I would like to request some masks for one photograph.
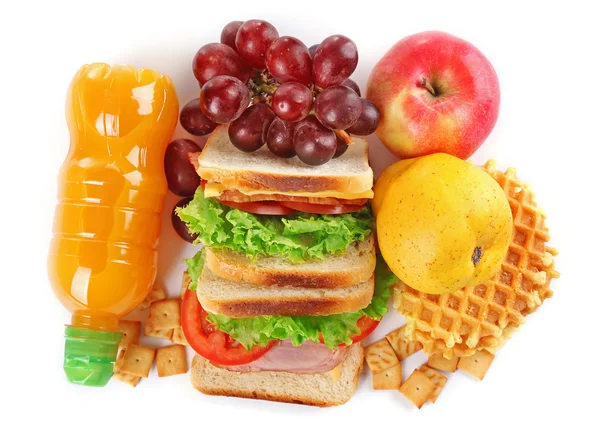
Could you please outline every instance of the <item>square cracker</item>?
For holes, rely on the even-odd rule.
[[[427,366],[435,369],[452,373],[456,371],[459,358],[454,356],[450,359],[446,359],[442,354],[433,354],[428,357]]]
[[[482,381],[491,364],[495,357],[494,355],[485,350],[477,351],[477,352],[471,356],[465,357],[461,357],[457,364],[458,369],[462,370],[471,375]]]
[[[155,349],[150,348],[134,344],[129,344],[123,351],[123,356],[120,355],[115,364],[118,368],[118,373],[123,373],[141,377],[148,377],[155,355]]]
[[[387,334],[386,337],[387,340],[395,352],[399,360],[401,361],[407,358],[413,354],[421,350],[423,346],[420,342],[416,341],[412,341],[405,336],[405,325],[394,331]]]
[[[140,377],[124,373],[117,372],[113,374],[114,378],[120,381],[128,384],[133,387],[134,387],[138,384],[141,379]]]
[[[373,390],[399,390],[402,383],[402,365],[403,364],[399,363],[394,366],[383,371],[377,373],[373,375]]]
[[[119,344],[119,348],[123,348],[130,344],[139,344],[140,340],[141,332],[141,321],[124,320],[120,320],[119,323],[119,329],[122,334],[122,338]]]
[[[428,401],[436,389],[436,385],[423,373],[416,369],[415,369],[408,379],[402,384],[399,390],[403,395],[417,407],[420,409],[426,401]]]
[[[123,363],[123,358],[125,353],[125,349],[123,348],[122,350],[121,348],[113,365],[113,373],[115,374],[120,372],[120,367]]]
[[[144,335],[156,338],[171,340],[174,333],[174,329],[157,330],[152,327],[150,321],[146,320],[144,327]]]
[[[386,339],[382,339],[365,348],[365,358],[368,365],[374,375],[378,373],[386,370],[400,363],[394,351]]]
[[[185,336],[183,332],[182,327],[178,327],[174,329],[173,330],[173,334],[171,338],[172,342],[176,344],[189,346],[190,345]]]
[[[180,292],[180,296],[183,300],[183,298],[191,283],[191,279],[188,273],[184,272],[183,274]]]
[[[148,321],[151,325],[152,328],[158,331],[169,329],[173,329],[181,325],[180,299],[168,299],[152,303],[149,310],[150,311]]]
[[[447,377],[442,374],[434,369],[424,364],[419,369],[420,373],[421,372],[435,384],[436,388],[433,393],[428,400],[434,404],[443,388],[447,381]]]
[[[173,346],[162,347],[156,350],[156,365],[159,378],[160,377],[170,376],[178,374],[182,374],[187,372],[187,367],[186,350],[184,346],[180,345],[171,345]]]
[[[166,299],[167,297],[166,293],[162,285],[157,282],[155,282],[150,292],[144,301],[140,304],[139,308],[143,310],[147,309],[152,303]]]

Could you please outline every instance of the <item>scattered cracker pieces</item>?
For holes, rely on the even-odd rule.
[[[437,353],[429,356],[427,363],[428,366],[435,369],[452,373],[456,371],[459,358],[457,357],[452,357],[451,359],[447,359],[441,354]]]
[[[426,401],[430,399],[436,388],[436,385],[422,372],[417,369],[415,369],[408,379],[402,384],[399,390],[408,400],[420,409]]]
[[[394,351],[386,339],[382,339],[365,348],[365,358],[368,365],[374,375],[380,372],[384,371],[397,365],[400,363]]]
[[[152,329],[159,331],[164,330],[173,329],[180,326],[181,322],[180,299],[168,299],[156,302],[155,302],[150,305],[148,321]]]
[[[373,390],[399,390],[402,383],[402,365],[403,364],[399,363],[392,367],[377,373],[373,375]]]
[[[173,334],[171,340],[173,343],[181,345],[185,345],[190,346],[190,345],[185,336],[183,332],[182,327],[178,327],[174,329],[173,330]]]
[[[457,367],[461,370],[479,379],[479,380],[483,380],[495,356],[489,352],[484,350],[480,350],[471,356],[465,357],[461,357],[458,363]]]
[[[434,369],[424,364],[419,369],[420,373],[421,372],[435,384],[436,388],[430,397],[429,401],[434,404],[438,397],[447,381],[447,377],[442,374]]]
[[[156,338],[171,340],[174,333],[174,329],[157,330],[153,328],[149,320],[146,320],[144,327],[144,335]]]
[[[119,355],[115,364],[118,373],[123,373],[141,377],[147,378],[151,369],[155,354],[155,349],[150,348],[134,344],[130,344],[122,351],[122,355]]]
[[[151,306],[151,304],[166,299],[167,295],[163,287],[159,282],[155,282],[150,292],[144,301],[140,304],[139,309],[144,310]]]
[[[122,338],[119,344],[119,349],[124,348],[130,344],[139,344],[140,340],[141,332],[141,321],[125,320],[121,320],[119,323],[119,329],[122,334]]]
[[[405,336],[405,325],[394,331],[387,334],[386,338],[396,354],[399,360],[401,361],[409,357],[413,354],[423,349],[423,345],[417,341],[413,341],[409,339]]]
[[[134,387],[138,384],[141,379],[139,376],[135,376],[130,374],[115,372],[113,375],[114,378],[131,386]]]
[[[186,373],[187,371],[187,367],[186,350],[184,346],[180,345],[171,345],[173,346],[162,347],[156,350],[156,364],[158,375],[159,377],[163,377]]]

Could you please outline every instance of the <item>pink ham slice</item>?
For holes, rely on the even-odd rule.
[[[347,348],[341,347],[333,351],[326,347],[322,344],[318,344],[308,341],[298,347],[294,347],[290,340],[279,342],[269,351],[265,355],[250,363],[242,365],[232,366],[220,366],[231,371],[246,372],[269,371],[282,371],[296,373],[316,373],[329,371],[336,367],[344,358]]]

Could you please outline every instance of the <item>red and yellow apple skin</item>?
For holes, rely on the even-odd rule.
[[[479,147],[491,132],[498,118],[500,95],[498,77],[492,65],[476,47],[466,41],[444,32],[431,31],[411,35],[396,43],[375,66],[370,75],[367,87],[367,98],[377,106],[381,113],[381,120],[376,134],[391,152],[401,158],[412,158],[442,152],[466,159]]]

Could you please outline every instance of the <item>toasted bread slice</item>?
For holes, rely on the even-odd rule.
[[[320,195],[327,196],[327,191],[340,193],[330,193],[329,196],[342,198],[351,194],[358,198],[372,198],[373,172],[368,163],[368,146],[366,140],[355,138],[343,155],[319,167],[308,165],[297,158],[282,158],[274,156],[265,145],[259,150],[250,153],[241,151],[231,144],[228,134],[228,126],[222,125],[213,131],[200,155],[191,157],[198,174],[209,183],[220,183],[226,188],[232,188],[246,194],[258,193],[279,193],[283,194],[308,193],[313,196]]]
[[[195,388],[205,394],[247,398],[328,407],[346,403],[352,396],[356,389],[364,358],[362,345],[358,343],[351,346],[342,362],[333,371],[310,374],[300,374],[296,373],[263,371],[257,372],[234,372],[214,366],[207,360],[197,355],[192,359],[191,382]]]
[[[236,282],[221,278],[210,271],[205,265],[198,283],[197,294],[199,300],[204,309],[210,312],[217,313],[236,318],[269,315],[325,315],[349,312],[355,312],[367,306],[371,301],[374,290],[374,280],[372,275],[368,280],[357,285],[347,287],[331,289],[318,289],[287,287],[268,287],[245,282]]]
[[[368,280],[373,274],[376,262],[376,257],[373,236],[369,236],[366,240],[350,245],[344,255],[329,255],[325,260],[313,261],[300,264],[294,264],[281,257],[262,257],[254,262],[243,255],[229,251],[206,248],[206,256],[205,263],[210,270],[218,276],[233,281],[241,281],[266,286],[287,286],[301,288],[338,288],[357,285]]]

